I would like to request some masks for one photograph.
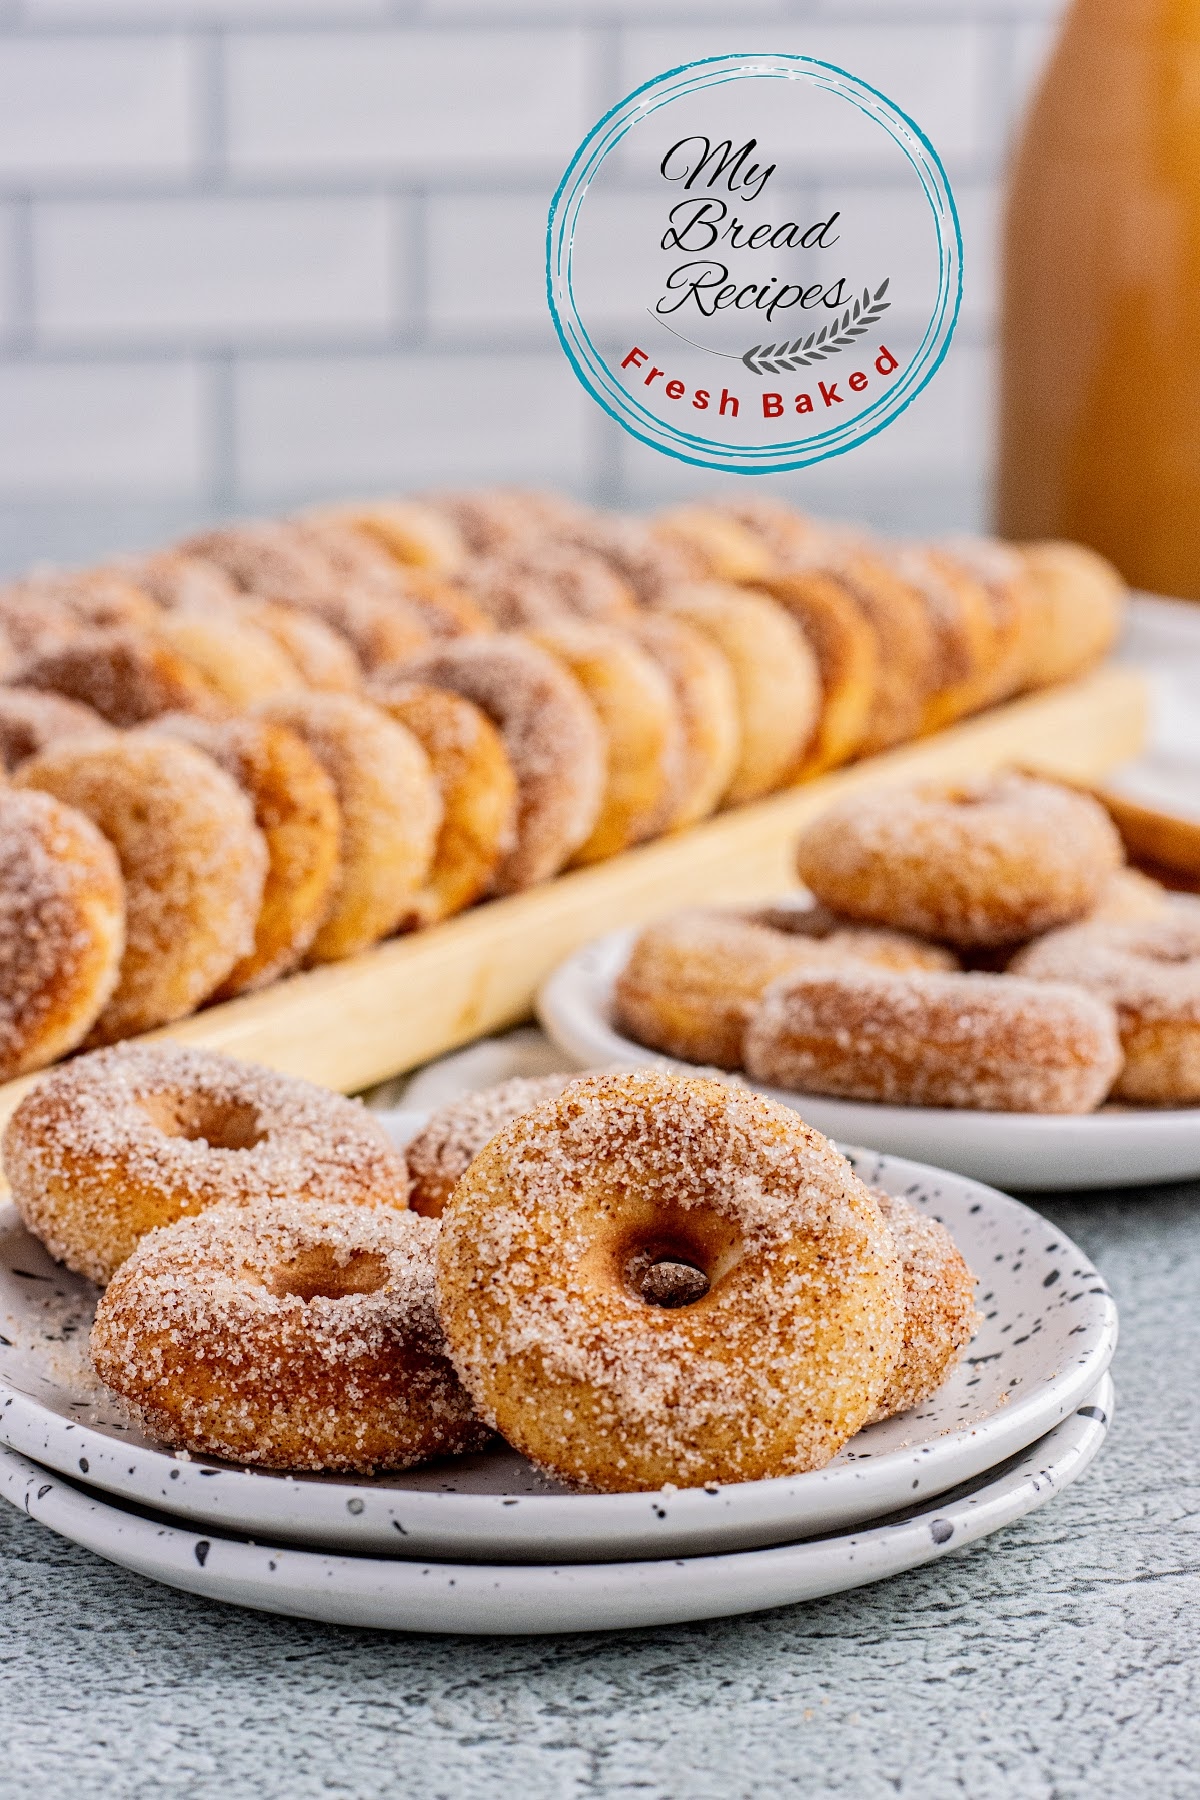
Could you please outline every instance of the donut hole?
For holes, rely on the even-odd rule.
[[[344,1261],[338,1261],[332,1247],[320,1244],[300,1252],[294,1259],[277,1267],[264,1277],[264,1285],[277,1298],[296,1296],[306,1304],[319,1297],[335,1300],[376,1292],[384,1286],[388,1278],[388,1266],[385,1258],[376,1252],[355,1251]]]
[[[249,1102],[220,1099],[200,1093],[159,1093],[144,1098],[138,1103],[155,1128],[167,1136],[206,1144],[209,1148],[232,1151],[246,1151],[254,1148],[267,1137],[256,1106]]]

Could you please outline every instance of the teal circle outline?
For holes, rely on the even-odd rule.
[[[800,54],[731,52],[676,66],[640,85],[602,116],[577,149],[552,199],[546,224],[546,299],[558,339],[578,380],[603,410],[636,439],[678,460],[728,473],[778,473],[809,466],[851,450],[891,424],[923,390],[944,359],[958,321],[962,297],[962,235],[956,206],[945,168],[927,135],[884,94],[839,66]],[[932,211],[939,251],[939,290],[926,332],[899,381],[847,424],[790,444],[725,449],[701,435],[682,431],[653,415],[614,376],[586,330],[575,304],[571,276],[575,224],[583,201],[599,168],[636,122],[681,96],[728,82],[755,78],[803,80],[842,97],[886,131],[913,167]],[[566,300],[565,316],[556,302],[556,279]]]

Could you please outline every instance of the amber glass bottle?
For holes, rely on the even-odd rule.
[[[1070,536],[1110,556],[1132,583],[1158,592],[1200,598],[1200,0],[1074,0],[1017,145],[1006,206],[1002,316],[1000,530],[1012,537]]]

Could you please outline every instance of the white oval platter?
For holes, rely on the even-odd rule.
[[[864,1180],[910,1199],[946,1222],[979,1280],[979,1333],[948,1382],[923,1406],[861,1432],[824,1470],[728,1487],[642,1494],[580,1495],[557,1488],[508,1447],[378,1478],[297,1476],[250,1470],[208,1458],[180,1459],[132,1431],[90,1370],[85,1345],[97,1291],[53,1262],[9,1208],[0,1221],[0,1443],[91,1486],[220,1529],[365,1553],[495,1561],[602,1560],[735,1551],[844,1527],[950,1489],[1028,1446],[1070,1414],[1107,1368],[1117,1341],[1117,1311],[1105,1284],[1083,1252],[1031,1209],[976,1182],[871,1152],[850,1152]],[[409,1113],[388,1121],[400,1141],[423,1117]]]
[[[1104,1441],[1113,1404],[1112,1381],[1105,1375],[1068,1417],[1014,1460],[937,1502],[849,1533],[763,1550],[686,1559],[544,1565],[454,1563],[326,1555],[201,1533],[163,1518],[116,1506],[8,1450],[0,1450],[0,1494],[48,1528],[129,1570],[193,1594],[254,1609],[351,1626],[441,1633],[514,1635],[658,1626],[751,1612],[825,1596],[897,1574],[967,1547],[1036,1509],[1084,1473]]]
[[[806,1121],[827,1136],[937,1165],[1007,1188],[1044,1191],[1102,1188],[1190,1178],[1200,1174],[1200,1109],[1104,1109],[1088,1115],[1037,1115],[894,1106],[797,1093],[746,1080],[748,1086],[802,1113]],[[645,1048],[619,1032],[612,1019],[612,988],[635,934],[623,930],[592,942],[563,962],[543,986],[536,1008],[545,1032],[578,1067],[656,1067],[693,1074],[694,1066]]]

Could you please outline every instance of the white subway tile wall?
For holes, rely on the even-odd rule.
[[[673,64],[730,48],[802,50],[853,69],[888,92],[933,138],[954,183],[964,230],[965,301],[955,342],[937,378],[895,425],[858,451],[771,483],[803,504],[897,529],[927,530],[984,524],[990,472],[999,182],[1010,131],[1048,51],[1061,0],[0,0],[0,570],[39,560],[80,560],[163,538],[207,519],[287,507],[330,494],[462,481],[553,482],[601,502],[637,506],[730,484],[636,444],[583,394],[557,347],[545,305],[543,263],[548,200],[575,146],[600,114],[634,84]],[[812,192],[835,169],[889,230],[887,176],[868,162],[848,172],[834,145],[812,146]],[[612,325],[622,320],[621,246],[630,216],[612,217]]]

